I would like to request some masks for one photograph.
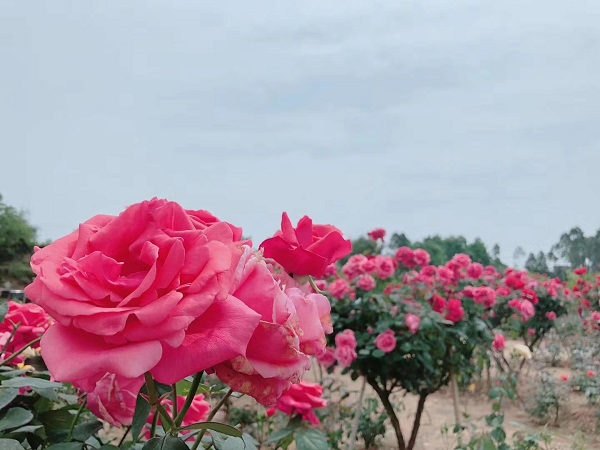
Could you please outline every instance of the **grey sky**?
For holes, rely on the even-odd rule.
[[[206,209],[235,224],[259,241],[277,229],[283,209],[295,220],[308,213],[319,223],[332,223],[353,237],[379,226],[407,233],[412,240],[434,233],[481,237],[489,246],[498,241],[508,262],[517,244],[529,251],[549,248],[563,232],[578,224],[589,234],[600,228],[600,177],[600,3],[595,0],[419,1],[251,1],[206,2],[186,1],[62,1],[30,2],[0,0],[0,145],[2,149],[0,189],[7,203],[26,210],[43,239],[55,239],[75,229],[78,223],[98,213],[117,214],[127,205],[156,196],[174,200],[191,209]]]

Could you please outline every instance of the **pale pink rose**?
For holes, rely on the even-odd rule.
[[[26,296],[45,309],[56,321],[45,334],[42,343],[42,355],[54,378],[59,381],[82,382],[86,379],[97,380],[109,373],[122,378],[137,378],[149,371],[159,382],[170,384],[229,359],[245,353],[250,339],[259,323],[260,315],[229,294],[232,267],[241,253],[239,249],[241,231],[225,222],[215,221],[202,212],[185,210],[177,203],[154,199],[128,207],[119,217],[97,216],[82,224],[77,231],[35,252],[30,263],[37,277],[26,289]],[[75,360],[78,364],[64,364]]]
[[[324,388],[317,384],[303,381],[297,384],[292,384],[289,389],[284,392],[277,402],[276,408],[285,414],[291,416],[300,414],[304,420],[309,422],[313,425],[319,425],[320,422],[313,409],[323,408],[327,406],[327,401],[322,398]]]
[[[336,360],[334,349],[330,348],[327,348],[324,354],[317,356],[317,361],[326,369],[327,369],[335,364]]]
[[[360,289],[368,292],[373,290],[376,286],[376,282],[374,278],[370,275],[369,274],[360,275],[356,283],[356,286]]]
[[[375,345],[377,348],[385,353],[388,353],[394,350],[397,344],[394,332],[391,329],[377,336],[375,340]]]
[[[300,345],[300,350],[308,355],[318,356],[324,353],[326,349],[326,341],[325,334],[329,334],[333,332],[331,317],[331,306],[327,298],[320,294],[309,294],[307,295],[297,288],[293,288],[285,291],[285,293],[290,299],[295,308],[296,313],[299,322],[298,325]]]
[[[81,380],[81,382],[75,382],[74,385],[87,393],[87,408],[99,418],[106,421],[115,426],[120,427],[123,425],[131,425],[135,410],[137,397],[140,390],[145,381],[143,376],[135,378],[124,378],[108,373],[96,381],[89,379]]]
[[[357,359],[357,354],[354,348],[347,346],[340,346],[335,348],[335,356],[337,361],[340,366],[345,368],[350,367],[353,362]]]
[[[596,311],[593,311],[591,315],[591,319],[596,322],[600,322],[600,312]]]
[[[420,323],[420,318],[417,316],[413,314],[410,313],[406,315],[405,322],[409,330],[412,334],[416,334],[418,331]]]
[[[503,351],[506,345],[506,340],[505,336],[501,334],[497,334],[494,338],[493,347],[498,351]]]

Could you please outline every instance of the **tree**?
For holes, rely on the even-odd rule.
[[[530,253],[525,264],[525,268],[527,271],[542,274],[549,275],[552,273],[548,265],[546,256],[541,250],[537,255],[537,256],[532,253]]]
[[[23,211],[19,211],[3,202],[3,198],[0,193],[0,263],[13,261],[31,253],[37,241],[37,230],[26,221]]]

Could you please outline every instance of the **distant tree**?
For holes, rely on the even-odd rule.
[[[525,269],[530,272],[538,273],[540,274],[551,275],[552,273],[548,265],[546,255],[541,251],[536,255],[530,253],[526,261],[525,265]]]
[[[4,203],[2,195],[0,193],[0,263],[9,262],[21,258],[25,255],[31,254],[36,243],[37,239],[37,231],[35,227],[31,226],[25,218],[24,213]]]
[[[561,235],[558,242],[552,247],[551,251],[553,255],[553,260],[567,262],[571,269],[579,267],[586,267],[590,269],[595,269],[593,260],[595,244],[595,237],[587,238],[579,227],[574,227],[568,232]]]
[[[521,246],[517,246],[514,251],[513,254],[513,264],[515,268],[519,268],[521,260],[526,256],[526,254],[524,250]]]
[[[389,247],[392,249],[397,249],[401,247],[411,247],[411,242],[404,233],[399,234],[395,233],[391,236]]]

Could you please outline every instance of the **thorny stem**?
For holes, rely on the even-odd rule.
[[[148,390],[149,397],[151,406],[155,408],[160,414],[163,420],[163,425],[167,424],[171,432],[175,432],[177,428],[173,420],[163,406],[159,403],[157,390],[152,376],[149,372],[145,372],[145,379]]]
[[[86,398],[81,404],[78,410],[71,423],[66,441],[70,443],[72,436],[75,426],[85,407],[87,402]]]
[[[181,411],[177,415],[174,419],[175,424],[178,428],[183,421],[195,397],[202,378],[203,372],[199,372],[194,376],[191,387]]]

